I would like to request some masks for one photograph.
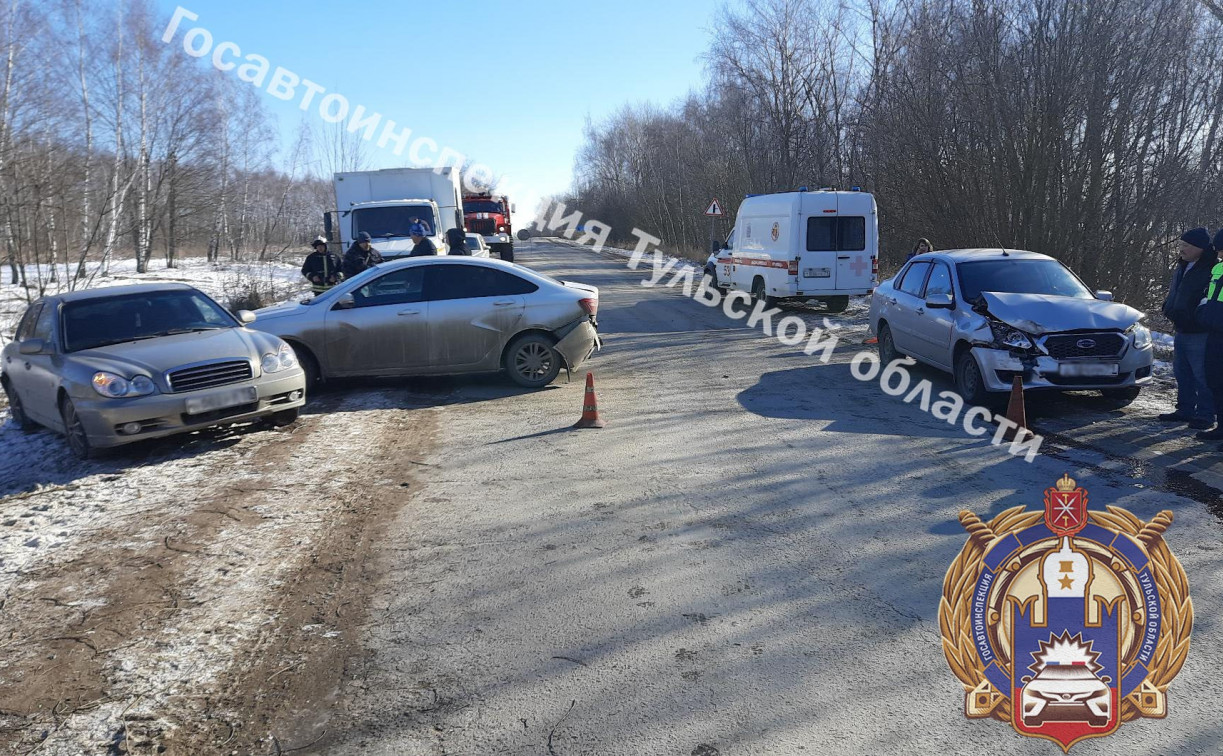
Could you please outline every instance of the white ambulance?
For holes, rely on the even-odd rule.
[[[715,253],[714,276],[719,287],[746,292],[770,306],[781,301],[815,300],[824,302],[830,312],[841,312],[847,307],[850,296],[870,294],[875,288],[878,269],[878,231],[876,203],[872,194],[859,191],[807,190],[803,187],[797,191],[746,197],[740,206],[734,228],[721,250]]]

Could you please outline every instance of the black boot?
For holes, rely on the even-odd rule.
[[[1201,431],[1195,434],[1195,438],[1206,441],[1219,440],[1223,440],[1223,423],[1220,423],[1210,430]]]

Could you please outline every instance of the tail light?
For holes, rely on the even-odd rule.
[[[872,280],[877,282],[878,278],[878,260],[877,256],[872,256],[871,261],[871,266]]]
[[[598,307],[598,300],[594,298],[584,298],[579,300],[579,304],[583,310],[588,316],[592,317],[596,316]]]
[[[796,259],[789,261],[787,269],[789,275],[793,276],[797,276],[799,272],[799,261],[796,257]]]

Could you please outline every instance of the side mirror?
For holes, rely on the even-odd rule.
[[[256,313],[249,310],[242,309],[237,312],[237,317],[242,324],[247,325],[253,322],[257,319]]]
[[[355,306],[355,297],[351,293],[340,296],[333,308],[337,310],[350,309]]]
[[[925,306],[931,309],[954,309],[954,300],[951,294],[947,293],[932,293],[926,297]]]
[[[1110,302],[1114,300],[1114,296],[1112,292],[1104,290],[1097,290],[1095,293],[1095,297],[1099,300],[1106,301],[1110,301]]]
[[[19,346],[19,353],[25,355],[29,355],[42,354],[46,349],[47,345],[44,339],[38,338],[31,338],[21,342]]]

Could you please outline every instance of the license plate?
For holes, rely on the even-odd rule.
[[[831,268],[825,267],[819,267],[817,268],[805,268],[802,275],[806,278],[831,278]]]
[[[1067,377],[1103,377],[1116,376],[1120,373],[1118,364],[1097,364],[1061,364],[1059,367],[1059,375]]]
[[[194,398],[186,399],[185,408],[187,414],[200,414],[226,408],[255,402],[258,398],[257,389],[253,387],[245,387]]]

